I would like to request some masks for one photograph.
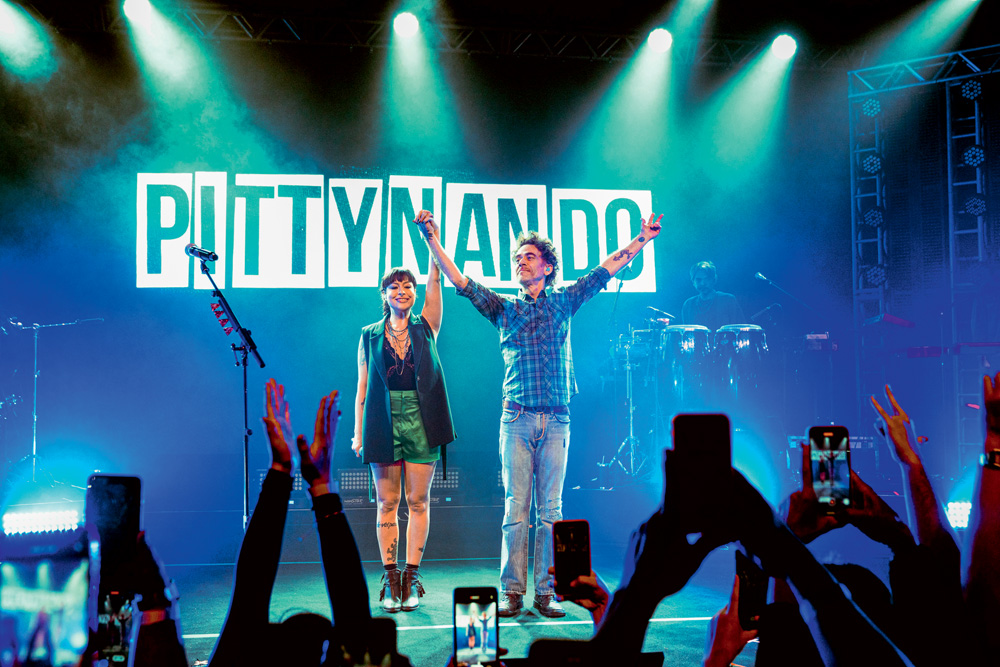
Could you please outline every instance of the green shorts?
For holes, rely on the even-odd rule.
[[[429,447],[420,412],[418,396],[415,390],[409,391],[390,391],[391,414],[393,429],[393,461],[403,460],[412,463],[433,463],[440,459],[440,448]]]

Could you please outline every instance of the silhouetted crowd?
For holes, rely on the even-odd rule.
[[[704,665],[729,666],[749,641],[757,640],[756,665],[989,665],[1000,652],[1000,467],[1000,375],[984,377],[983,404],[987,432],[963,551],[953,535],[922,462],[912,422],[887,386],[885,408],[872,396],[879,427],[901,468],[907,517],[900,517],[852,470],[850,506],[831,513],[813,491],[810,443],[802,443],[803,485],[776,512],[737,469],[719,478],[713,491],[727,498],[724,510],[710,507],[694,513],[681,492],[695,462],[671,449],[664,453],[665,489],[662,505],[634,531],[626,555],[620,586],[612,593],[594,571],[571,582],[572,601],[591,612],[596,632],[589,641],[539,639],[531,645],[528,664],[631,665],[639,662],[649,622],[661,600],[680,591],[714,549],[736,542],[754,561],[770,592],[750,624],[740,611],[741,593],[747,600],[746,579],[736,576],[728,604],[713,617],[707,633]],[[292,444],[290,414],[283,387],[272,380],[266,384],[266,426],[272,462],[240,548],[228,615],[209,663],[210,667],[257,665],[410,665],[396,650],[395,625],[391,618],[372,618],[362,561],[338,494],[330,489],[331,462],[340,414],[338,392],[323,397],[316,413],[312,441],[300,434]],[[300,612],[277,623],[269,621],[270,599],[277,572],[296,457],[312,501],[332,616]],[[181,667],[188,664],[179,630],[179,610],[169,594],[169,578],[140,533],[138,555],[132,566],[139,624],[131,649],[134,666]],[[849,524],[890,550],[889,587],[870,571],[855,564],[823,565],[805,546],[819,536]]]

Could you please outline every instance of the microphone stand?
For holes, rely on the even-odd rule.
[[[214,280],[206,264],[206,259],[201,259],[201,271],[209,280],[213,288],[212,296],[217,299],[232,328],[224,327],[227,335],[233,331],[237,332],[242,342],[242,345],[230,344],[236,358],[236,365],[242,367],[243,387],[243,528],[246,532],[249,520],[249,439],[253,431],[249,428],[248,415],[248,380],[247,376],[248,354],[253,354],[260,367],[264,369],[265,365],[251,336],[251,332],[240,325],[228,302]]]
[[[38,349],[39,333],[41,329],[56,327],[71,326],[90,321],[104,321],[104,318],[92,318],[80,319],[70,322],[43,324],[34,323],[30,325],[26,325],[12,317],[7,320],[13,326],[22,330],[29,329],[33,330],[34,348],[33,393],[32,427],[32,470],[31,481],[36,483],[37,463],[37,409],[38,397],[37,393],[39,372],[38,365]]]

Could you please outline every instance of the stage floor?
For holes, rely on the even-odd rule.
[[[425,560],[421,566],[422,578],[427,593],[418,611],[385,615],[377,604],[381,566],[376,562],[365,562],[373,615],[392,616],[397,624],[398,649],[416,666],[444,667],[452,651],[452,589],[459,586],[499,585],[499,559]],[[701,665],[708,621],[729,599],[734,573],[732,548],[714,551],[684,589],[661,603],[647,632],[645,651],[663,651],[666,666]],[[210,656],[228,608],[233,569],[232,564],[170,565],[167,569],[181,590],[182,628],[189,664],[203,664]],[[514,618],[500,620],[500,645],[509,650],[509,658],[525,658],[533,640],[540,638],[588,639],[594,631],[588,612],[568,602],[566,618],[548,620],[530,608]],[[272,621],[302,610],[330,615],[321,566],[318,562],[281,563],[270,607]],[[621,554],[595,554],[594,567],[614,590],[621,576]],[[752,665],[757,644],[749,644],[736,664]],[[530,607],[530,590],[525,604]]]

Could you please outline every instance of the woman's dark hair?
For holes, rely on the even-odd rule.
[[[380,292],[382,299],[382,308],[384,317],[390,315],[390,308],[385,297],[385,293],[388,286],[396,281],[408,281],[416,287],[417,281],[413,273],[408,269],[401,267],[392,267],[384,275],[381,281]]]
[[[559,259],[553,242],[535,231],[529,231],[519,233],[516,243],[515,254],[525,245],[528,244],[534,245],[540,251],[543,261],[552,266],[552,271],[546,275],[545,287],[549,287],[554,283],[559,269]]]

